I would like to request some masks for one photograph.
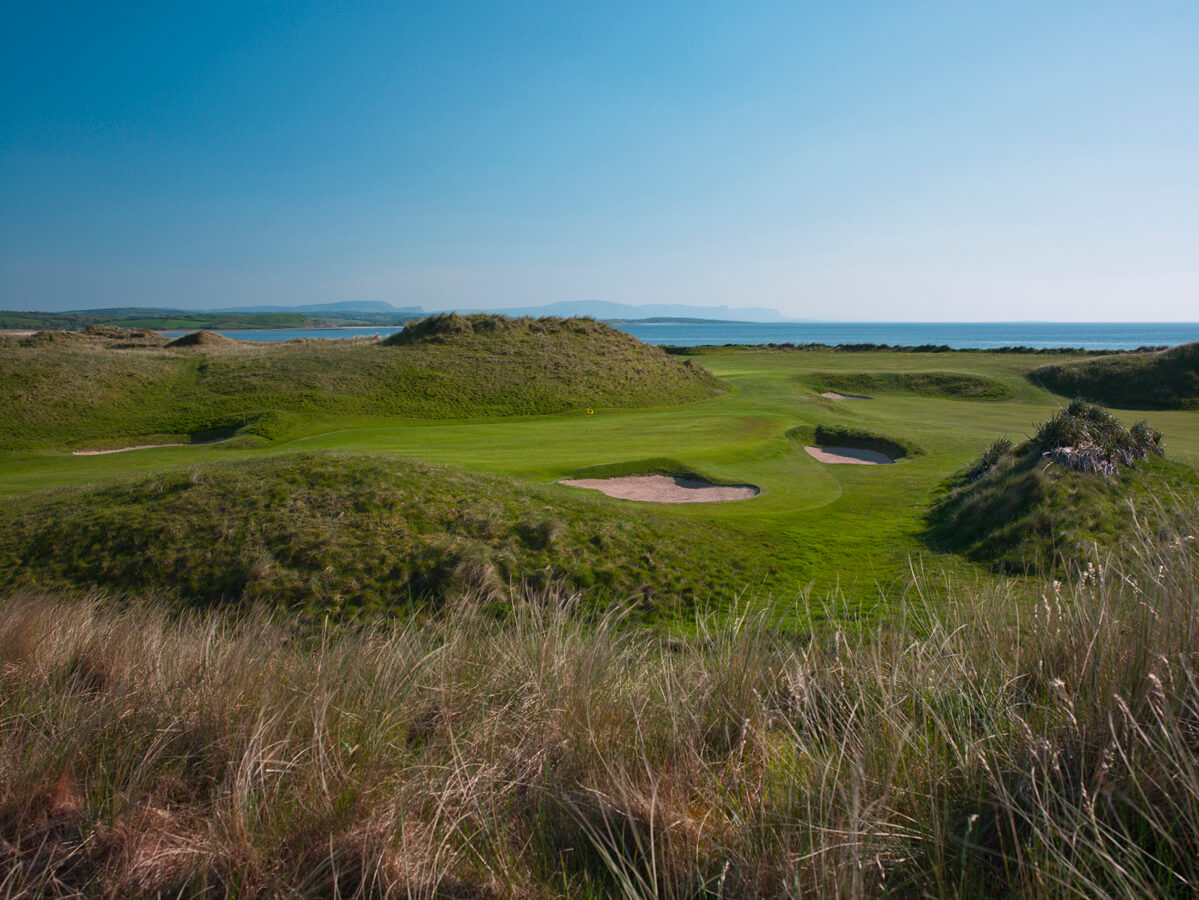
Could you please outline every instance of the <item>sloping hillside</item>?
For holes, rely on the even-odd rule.
[[[1162,435],[1141,422],[1126,429],[1105,409],[1077,400],[1041,426],[1036,435],[1017,447],[1007,440],[996,441],[969,470],[954,477],[930,512],[928,538],[938,547],[962,553],[1006,571],[1051,571],[1067,568],[1093,556],[1093,548],[1115,550],[1140,528],[1154,530],[1171,525],[1164,518],[1180,505],[1171,499],[1176,494],[1193,496],[1199,487],[1199,478],[1191,468],[1163,459]]]
[[[1114,355],[1081,362],[1040,366],[1028,376],[1034,381],[1063,396],[1077,397],[1115,407],[1129,409],[1178,409],[1199,408],[1199,343],[1191,343],[1152,353]]]
[[[98,335],[56,333],[5,342],[0,359],[0,401],[9,412],[0,422],[0,447],[73,446],[130,439],[234,432],[271,419],[274,430],[259,428],[260,437],[277,437],[306,419],[339,415],[461,418],[556,413],[587,409],[669,405],[713,396],[721,388],[703,367],[679,360],[624,333],[590,320],[514,320],[493,316],[439,316],[423,320],[395,340],[316,340],[270,343],[190,341],[170,347],[136,344]]]
[[[536,486],[402,460],[343,454],[295,454],[247,462],[211,464],[97,487],[61,489],[9,498],[0,509],[0,590],[64,587],[138,593],[153,592],[187,601],[257,601],[323,615],[347,610],[398,609],[411,603],[440,602],[468,589],[505,598],[512,589],[553,583],[603,599],[641,599],[647,613],[737,588],[746,569],[770,573],[771,550],[758,539],[728,534],[716,526],[689,520],[684,527],[670,514],[642,507],[615,508],[601,499],[554,485]]]

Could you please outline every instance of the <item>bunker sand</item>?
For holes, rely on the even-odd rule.
[[[665,475],[647,475],[643,476],[630,476],[602,479],[566,479],[559,482],[564,485],[599,491],[612,498],[659,503],[729,502],[748,499],[758,495],[761,491],[753,485],[715,485],[708,482]]]
[[[152,444],[136,445],[112,449],[86,450],[80,450],[72,451],[72,455],[86,456],[105,455],[147,449],[166,447],[188,446],[187,444],[181,443],[161,443],[159,444]]]
[[[229,438],[219,438],[211,440],[184,442],[161,443],[134,445],[110,449],[77,450],[72,451],[72,455],[86,456],[105,455],[139,450],[169,447],[178,447],[201,446],[225,442]]]
[[[873,398],[866,395],[845,394],[834,391],[825,391],[821,393],[822,397],[830,399],[847,400],[868,400]]]
[[[893,464],[894,460],[883,453],[875,450],[832,446],[819,447],[804,445],[805,451],[818,461],[829,464],[884,465]]]

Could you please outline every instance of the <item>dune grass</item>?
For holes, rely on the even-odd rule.
[[[964,897],[1191,896],[1199,883],[1199,764],[1193,732],[1199,717],[1199,581],[1192,519],[1185,534],[1129,534],[1130,561],[1119,567],[1099,561],[1066,582],[1045,583],[1031,604],[1020,588],[953,584],[947,604],[923,601],[924,579],[889,600],[890,617],[867,634],[831,628],[785,640],[748,598],[735,617],[698,615],[692,636],[667,639],[623,624],[618,610],[589,625],[574,609],[586,600],[547,589],[518,597],[507,617],[494,617],[487,596],[461,596],[441,616],[313,632],[259,616],[171,615],[161,605],[16,594],[0,605],[0,843],[6,895],[397,897]]]
[[[0,396],[11,399],[12,414],[0,419],[0,446],[6,449],[148,443],[154,439],[223,431],[233,434],[264,417],[275,416],[276,428],[255,436],[271,440],[302,432],[304,422],[367,416],[445,419],[578,412],[591,408],[624,408],[675,404],[716,395],[720,386],[707,371],[592,320],[542,320],[540,324],[491,316],[494,327],[390,344],[369,339],[259,343],[228,341],[167,348],[135,346],[98,335],[64,334],[7,341],[0,357]]]
[[[489,591],[501,596],[555,582],[572,590],[590,588],[589,597],[602,606],[635,600],[640,619],[677,620],[699,600],[727,602],[734,591],[753,581],[793,591],[796,580],[767,540],[696,521],[684,529],[658,507],[641,504],[620,511],[595,501],[592,494],[376,456],[321,453],[279,455],[251,462],[211,464],[93,487],[43,492],[10,499],[0,510],[0,589],[97,586],[115,592],[156,592],[182,603],[254,605],[288,609],[309,619],[429,610],[467,591]]]
[[[973,374],[943,371],[925,372],[863,372],[815,372],[803,374],[801,381],[820,391],[830,391],[852,395],[871,396],[890,393],[907,393],[930,397],[976,400],[1009,400],[1016,392],[1008,385],[999,380]]]
[[[1112,406],[1131,409],[1199,409],[1199,343],[1191,343],[1156,352],[1112,355],[1091,360],[1041,366],[1030,372],[1030,379],[1062,395],[1082,398]]]
[[[1126,429],[1108,410],[1077,400],[1045,422],[1030,439],[1017,446],[1006,440],[994,442],[971,467],[950,479],[929,513],[929,539],[935,544],[990,563],[1006,571],[1051,571],[1085,556],[1093,545],[1114,550],[1139,523],[1158,529],[1171,527],[1169,510],[1193,504],[1199,495],[1199,479],[1193,469],[1162,459],[1162,435],[1141,421]]]

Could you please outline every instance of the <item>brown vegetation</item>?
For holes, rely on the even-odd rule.
[[[0,609],[0,843],[7,895],[233,894],[238,896],[723,897],[1013,896],[1025,897],[1190,895],[1199,881],[1199,668],[1199,594],[1193,538],[1142,540],[1140,566],[1086,568],[1072,585],[1048,584],[1027,619],[1014,613],[1023,600],[1003,591],[957,589],[947,608],[933,608],[914,592],[895,601],[895,617],[870,635],[832,630],[794,641],[771,631],[765,613],[698,621],[693,637],[669,640],[622,626],[617,613],[590,628],[552,591],[527,596],[502,618],[465,596],[432,620],[309,635],[263,619],[173,618],[151,605],[117,611],[101,601],[15,596]]]

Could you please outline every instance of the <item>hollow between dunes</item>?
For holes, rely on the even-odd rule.
[[[564,485],[599,491],[613,498],[648,502],[667,503],[727,502],[749,499],[759,494],[760,489],[752,485],[716,485],[705,481],[665,475],[643,475],[608,478],[565,479],[559,482]]]

